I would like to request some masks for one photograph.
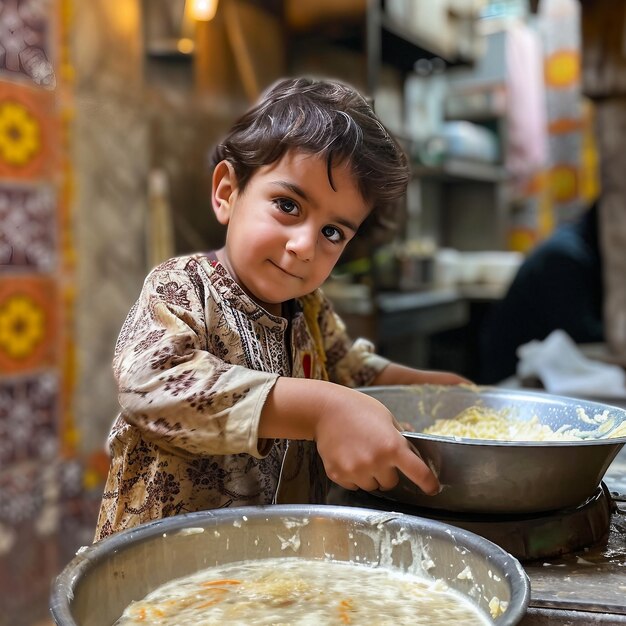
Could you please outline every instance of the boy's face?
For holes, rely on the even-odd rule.
[[[312,292],[326,280],[345,247],[371,209],[361,195],[347,164],[341,164],[332,168],[333,189],[329,180],[326,160],[300,151],[288,151],[279,161],[258,169],[250,179],[243,193],[239,193],[231,164],[224,162],[217,165],[213,183],[213,206],[219,221],[228,225],[225,246],[217,256],[245,291],[271,314],[280,315],[283,302]]]

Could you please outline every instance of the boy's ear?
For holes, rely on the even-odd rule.
[[[234,168],[230,162],[226,160],[222,160],[214,168],[212,180],[212,206],[218,222],[223,225],[227,225],[229,221],[232,205],[236,196],[237,188],[237,183]]]

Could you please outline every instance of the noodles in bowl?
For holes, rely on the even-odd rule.
[[[372,492],[377,496],[411,505],[457,513],[504,514],[533,514],[580,506],[595,494],[609,465],[626,442],[626,410],[600,403],[534,392],[485,387],[416,385],[360,388],[362,392],[381,401],[403,426],[403,435],[438,477],[443,489],[435,496],[426,495],[404,476],[398,485],[393,490]]]
[[[422,430],[426,434],[475,439],[506,441],[581,441],[587,439],[614,438],[626,436],[626,422],[615,425],[615,417],[610,417],[607,409],[590,417],[582,407],[578,407],[577,414],[581,421],[596,427],[591,430],[584,430],[566,423],[553,430],[550,425],[541,423],[536,415],[529,419],[519,419],[515,417],[514,406],[496,409],[477,404],[462,410],[459,414],[450,419],[437,419],[434,424]]]

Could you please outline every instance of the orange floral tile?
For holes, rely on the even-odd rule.
[[[56,103],[54,94],[32,88],[0,81],[0,178],[23,179],[51,178],[55,173],[58,166],[58,130],[59,122],[56,116]]]
[[[30,275],[28,276],[3,276],[0,280],[0,374],[14,374],[42,368],[55,364],[58,350],[58,302],[56,281],[47,277]]]

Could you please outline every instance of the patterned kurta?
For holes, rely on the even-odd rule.
[[[258,423],[265,399],[279,376],[324,379],[351,387],[368,385],[389,362],[373,353],[371,343],[361,340],[350,342],[342,322],[320,290],[290,303],[289,319],[271,315],[247,296],[212,254],[173,258],[154,269],[146,279],[143,290],[124,323],[116,347],[113,364],[118,387],[121,410],[110,432],[109,443],[112,460],[98,519],[96,540],[122,529],[176,514],[221,507],[266,504],[279,501],[316,502],[325,494],[327,480],[313,442],[258,439]]]

